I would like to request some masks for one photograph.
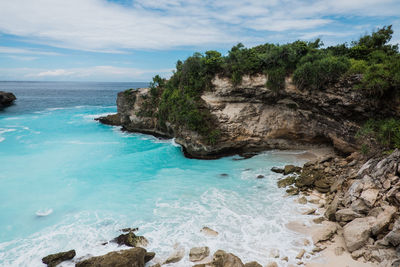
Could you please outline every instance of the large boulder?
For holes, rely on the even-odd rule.
[[[228,253],[222,250],[219,250],[215,252],[213,256],[212,266],[215,267],[244,267],[244,265],[240,259],[240,258],[231,253]]]
[[[111,252],[105,255],[91,258],[77,263],[75,267],[107,267],[111,266],[116,267],[144,267],[146,260],[150,260],[152,258],[146,256],[146,250],[142,248],[137,247],[137,248],[128,249],[115,252]]]
[[[346,246],[349,252],[352,252],[359,249],[365,245],[369,238],[372,230],[372,227],[376,220],[376,217],[369,217],[361,218],[357,218],[352,221],[344,226],[343,230],[343,234]]]
[[[12,105],[13,103],[16,99],[15,95],[12,93],[1,91],[0,92],[0,109],[4,108],[5,107]]]
[[[209,247],[195,247],[190,250],[189,257],[190,261],[194,262],[203,260],[205,258],[209,256],[210,252]]]
[[[123,232],[127,232],[126,234],[122,234],[117,237],[111,241],[118,243],[120,245],[125,245],[131,247],[146,247],[148,244],[148,240],[143,236],[138,236],[133,233],[138,230],[137,228],[131,229],[132,228],[122,229]]]
[[[335,215],[336,221],[341,222],[346,222],[354,220],[356,218],[358,218],[363,217],[363,216],[349,208],[345,208],[345,209],[338,210]]]
[[[319,243],[317,242],[325,241],[333,237],[337,230],[337,226],[336,223],[328,221],[324,221],[319,225],[314,226],[314,230],[312,234],[312,239],[314,244]]]
[[[397,210],[395,207],[391,206],[386,206],[388,207],[385,207],[384,211],[380,213],[377,217],[376,221],[372,227],[372,234],[376,236],[384,231],[388,226],[391,221]]]
[[[46,263],[48,267],[54,267],[60,263],[67,260],[70,260],[75,257],[76,253],[75,250],[69,250],[71,251],[62,252],[54,254],[49,255],[43,258],[42,261],[45,265]]]

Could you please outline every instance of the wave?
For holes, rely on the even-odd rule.
[[[44,217],[49,215],[53,213],[53,209],[47,209],[43,210],[39,210],[35,213],[36,215],[36,216],[40,217]]]

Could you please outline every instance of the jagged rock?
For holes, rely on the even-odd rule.
[[[0,109],[4,108],[13,104],[13,103],[16,99],[15,95],[12,93],[8,92],[0,91]]]
[[[290,176],[288,177],[283,178],[279,180],[278,180],[277,184],[279,188],[281,188],[286,187],[295,183],[296,177],[294,176]]]
[[[315,208],[312,208],[308,210],[303,213],[305,215],[311,215],[315,214],[316,210]]]
[[[272,167],[271,170],[272,172],[279,173],[284,173],[284,169],[276,167]]]
[[[174,263],[178,262],[183,258],[185,253],[185,249],[183,247],[179,247],[177,244],[175,247],[175,249],[169,257],[165,260],[164,264]]]
[[[286,191],[288,195],[298,195],[299,193],[299,189],[296,187],[290,186]]]
[[[330,239],[336,232],[337,231],[337,227],[336,223],[328,221],[324,221],[316,229],[312,235],[312,239],[314,244],[323,241]]]
[[[395,247],[400,245],[400,219],[398,219],[395,223],[392,230],[385,236],[383,240],[387,243],[392,245],[395,246]]]
[[[142,248],[137,247],[130,249],[107,253],[106,255],[94,257],[77,263],[75,267],[107,267],[111,266],[116,267],[144,267],[145,264],[146,250]]]
[[[330,183],[327,179],[320,179],[314,182],[314,183],[316,190],[322,193],[326,193],[330,191],[331,184]]]
[[[248,263],[247,263],[243,266],[248,267],[264,267],[262,265],[255,261],[253,261]]]
[[[190,261],[194,262],[196,261],[200,261],[207,257],[208,257],[210,252],[209,247],[195,247],[190,250],[189,257]]]
[[[332,202],[329,204],[326,210],[325,215],[330,221],[335,221],[336,219],[335,215],[338,208],[338,205],[340,200],[338,195],[336,195]]]
[[[55,254],[51,254],[41,259],[44,264],[47,264],[48,267],[54,267],[60,263],[67,260],[70,260],[75,257],[76,253],[75,250],[69,250],[71,251],[57,253]]]
[[[306,251],[303,249],[297,254],[296,259],[302,259]]]
[[[372,227],[372,234],[376,236],[377,235],[381,233],[382,231],[386,229],[391,221],[397,210],[395,207],[391,206],[386,206],[388,207],[385,207],[384,211],[379,214],[376,218],[377,218],[373,226]]]
[[[150,261],[155,257],[155,253],[153,252],[146,252],[144,260],[146,261],[144,262],[148,262]]]
[[[370,189],[365,190],[362,192],[360,197],[368,207],[373,207],[374,203],[375,203],[379,193],[379,191],[378,189],[374,189],[370,188]]]
[[[301,172],[301,170],[302,168],[297,166],[291,165],[287,165],[284,167],[284,171],[283,174],[286,175],[291,174],[295,172],[297,173]]]
[[[222,250],[219,250],[215,252],[213,256],[212,266],[215,267],[244,267],[244,265],[240,259],[238,257],[231,253],[228,253]]]
[[[111,241],[118,243],[120,245],[124,245],[132,247],[146,247],[148,244],[148,240],[143,236],[136,236],[134,233],[137,229],[138,228],[129,230],[127,234],[122,234],[117,237]]]
[[[363,217],[362,215],[355,212],[351,209],[350,208],[346,208],[344,209],[338,210],[335,214],[336,221],[342,222],[346,222],[351,221],[356,218],[360,218]]]
[[[373,224],[377,220],[373,217],[366,217],[364,218],[357,218],[352,221],[344,226],[343,230],[343,234],[346,246],[349,252],[352,252],[359,249],[366,244],[370,236],[372,229],[371,229]]]
[[[356,199],[351,205],[351,209],[356,212],[359,213],[363,214],[367,214],[370,209],[365,203],[363,200],[359,199]]]
[[[218,234],[218,232],[208,227],[204,227],[199,231],[201,232],[205,234],[205,235],[212,236],[217,236]]]
[[[115,126],[119,126],[121,125],[121,121],[120,114],[116,113],[118,114],[113,114],[96,118],[94,119],[104,124],[109,125]]]

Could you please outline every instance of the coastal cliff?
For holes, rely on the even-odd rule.
[[[15,95],[12,93],[1,91],[0,92],[0,109],[2,109],[13,104],[13,103],[16,99]]]
[[[233,85],[230,79],[217,76],[212,80],[212,89],[204,91],[201,96],[201,108],[210,112],[213,120],[214,130],[218,130],[219,134],[218,140],[212,144],[208,142],[198,133],[167,121],[164,127],[160,127],[160,120],[155,116],[148,116],[142,114],[143,107],[150,96],[150,88],[145,88],[125,91],[118,94],[117,100],[118,114],[105,117],[98,119],[103,123],[122,126],[127,131],[138,132],[171,138],[175,136],[175,141],[182,145],[188,156],[198,158],[211,158],[236,153],[256,152],[269,149],[297,149],[307,148],[314,145],[332,145],[341,153],[348,154],[357,150],[359,145],[355,137],[360,125],[371,117],[380,115],[385,116],[391,116],[396,115],[398,111],[394,110],[378,101],[367,97],[359,91],[352,89],[353,85],[360,80],[360,76],[355,75],[346,79],[342,80],[323,91],[300,91],[293,83],[290,77],[286,78],[284,90],[277,93],[267,87],[267,78],[264,74],[253,76],[244,76],[241,83],[237,85]]]

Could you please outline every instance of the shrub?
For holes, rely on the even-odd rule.
[[[400,148],[400,120],[393,118],[388,118],[386,119],[378,120],[372,119],[368,120],[359,131],[356,136],[358,138],[364,141],[362,146],[363,150],[369,149],[374,146],[374,143],[382,148],[387,149],[391,149]],[[373,142],[370,141],[372,138]]]
[[[348,71],[347,72],[348,75],[357,74],[361,74],[365,73],[368,67],[368,65],[366,61],[364,60],[360,60],[352,59],[351,57],[350,62],[350,66]]]

